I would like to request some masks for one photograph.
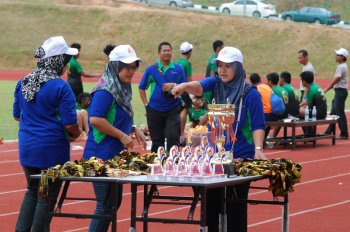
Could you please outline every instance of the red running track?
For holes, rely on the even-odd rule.
[[[31,72],[31,70],[0,70],[0,80],[18,80],[24,76]],[[327,78],[321,78],[317,77],[316,81],[323,89],[327,88],[331,81],[331,79]],[[138,72],[136,72],[132,80],[133,85],[134,84],[138,84],[140,82],[142,75],[142,73]],[[292,83],[292,84],[295,88],[299,89],[299,77],[294,77]],[[97,82],[99,78],[83,78],[83,82]],[[193,80],[201,80],[204,76],[200,74],[195,74],[192,76]],[[67,80],[67,75],[66,73],[63,75],[63,79]],[[263,82],[265,82],[264,76],[263,78]]]
[[[293,151],[283,147],[265,150],[267,157],[272,158],[282,157],[291,159],[296,162],[302,164],[302,183],[295,185],[295,192],[290,194],[290,232],[301,232],[305,231],[312,232],[349,231],[350,225],[348,218],[350,214],[350,140],[337,140],[337,146],[332,146],[330,140],[322,140],[317,142],[316,148],[312,148],[312,144],[297,144],[297,149]],[[18,161],[18,148],[17,143],[6,143],[0,146],[0,179],[1,183],[0,194],[0,225],[1,231],[13,231],[25,190],[25,179]],[[281,206],[257,205],[249,205],[249,232],[268,232],[281,231]],[[52,231],[87,231],[89,219],[73,219],[53,218],[51,226]],[[130,206],[131,202],[130,185],[125,185],[122,205],[118,213],[118,231],[128,231],[130,223]],[[188,207],[180,206],[162,206],[158,205],[151,208],[151,214],[163,217],[179,217],[185,219],[188,211]],[[86,213],[92,213],[95,206],[94,202],[76,201],[71,202],[67,201],[62,209],[67,212]],[[198,225],[182,225],[150,223],[150,231],[198,231]],[[69,196],[94,196],[90,183],[76,183],[71,186]],[[160,194],[189,194],[193,191],[189,188],[171,187],[160,187]],[[250,192],[250,199],[272,199],[272,193],[265,191],[255,190]],[[80,159],[83,150],[73,150],[71,159]],[[259,186],[267,186],[267,180],[254,183]],[[84,146],[83,142],[74,142],[73,146]],[[137,228],[142,232],[142,225],[138,223]],[[138,206],[142,204],[142,199],[138,198]],[[195,218],[198,218],[199,209],[197,208]],[[321,132],[324,128],[319,128]]]

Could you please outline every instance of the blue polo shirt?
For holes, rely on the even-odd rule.
[[[255,152],[255,147],[253,137],[253,131],[260,129],[265,130],[265,122],[262,102],[261,97],[259,93],[256,88],[252,88],[245,96],[243,99],[242,106],[241,119],[239,125],[238,124],[237,140],[234,146],[233,152],[234,154],[234,158],[254,158]],[[218,77],[209,77],[200,81],[201,86],[202,84],[203,91],[213,91],[215,86],[219,81]],[[226,144],[225,149],[227,150],[231,150],[231,144]],[[237,114],[233,126],[235,130],[237,122]],[[226,100],[221,101],[223,102],[218,102],[218,104],[225,104]],[[214,96],[216,95],[215,91]]]
[[[125,134],[130,135],[132,127],[133,120],[123,108],[121,108],[112,95],[108,91],[104,90],[98,90],[91,95],[90,105],[89,110],[89,117],[95,117],[104,118],[112,125],[116,128],[124,132]],[[99,131],[95,128],[89,123],[89,132],[84,151],[83,158],[88,159],[93,156],[103,159],[105,161],[112,158],[117,155],[123,150],[126,149],[120,141],[119,139],[106,135]]]
[[[174,99],[165,97],[162,90],[163,84],[168,83],[174,83],[179,84],[187,81],[187,79],[183,69],[181,65],[170,62],[168,67],[163,66],[159,60],[157,63],[150,66],[146,69],[139,85],[139,89],[145,90],[151,87],[150,96],[148,106],[157,111],[164,112],[172,110],[179,106],[180,102],[179,98]]]
[[[45,169],[52,167],[58,164],[63,164],[70,159],[70,144],[65,132],[64,127],[65,126],[77,123],[77,118],[75,106],[75,97],[68,83],[59,78],[50,80],[41,86],[40,90],[36,95],[34,103],[27,102],[22,95],[21,80],[17,83],[14,94],[13,117],[20,118],[18,135],[19,141],[19,161],[22,166]]]

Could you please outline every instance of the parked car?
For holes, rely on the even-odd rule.
[[[340,15],[338,14],[333,13],[324,8],[318,7],[302,7],[302,8],[296,11],[290,11],[282,12],[281,14],[281,18],[288,21],[303,22],[322,24],[333,25],[331,24],[336,24],[340,22]]]
[[[276,11],[274,6],[265,0],[238,0],[228,3],[224,3],[220,5],[219,10],[220,13],[237,15],[244,16],[249,16],[258,18],[259,17],[267,17],[271,16],[276,15]]]
[[[146,3],[160,5],[164,6],[177,7],[193,7],[193,5],[192,0],[140,0],[143,1]]]

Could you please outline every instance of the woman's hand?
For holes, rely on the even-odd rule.
[[[142,143],[143,145],[144,150],[146,150],[147,146],[147,142],[143,133],[139,128],[135,127],[134,126],[134,130],[136,138],[139,144]]]
[[[133,141],[131,137],[125,134],[124,134],[120,140],[122,144],[123,144],[125,148],[131,148],[131,150],[134,146],[134,145]]]
[[[255,154],[254,159],[263,160],[267,160],[267,159],[262,150],[255,150]]]
[[[165,92],[167,92],[173,88],[176,84],[174,83],[164,83],[162,87],[162,91]]]
[[[182,95],[183,93],[184,92],[185,92],[187,84],[188,83],[183,83],[176,85],[173,87],[171,92],[174,97],[176,98]]]

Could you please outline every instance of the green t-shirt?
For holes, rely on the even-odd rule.
[[[80,84],[81,82],[81,74],[83,70],[80,64],[76,59],[75,57],[72,57],[67,65],[68,80],[67,80],[69,84]]]
[[[199,111],[196,111],[194,107],[191,107],[189,110],[188,114],[189,116],[189,120],[192,122],[198,122],[201,116],[202,116],[206,114],[206,110],[205,110],[201,108],[200,107]]]
[[[192,76],[192,65],[188,60],[188,59],[182,57],[178,59],[176,63],[180,64],[183,68],[185,72],[186,76],[187,77]]]
[[[274,93],[283,99],[285,105],[288,104],[289,101],[288,96],[289,96],[287,90],[282,87],[275,85],[272,89]]]
[[[297,100],[299,100],[299,96],[298,92],[293,88],[295,87],[293,87],[289,84],[284,84],[282,87],[287,90],[289,96],[295,96],[293,97]]]
[[[327,102],[323,91],[321,87],[314,83],[312,83],[309,87],[307,94],[307,104],[312,106],[316,106],[317,112],[317,118],[323,118],[326,116],[327,112]]]
[[[210,62],[217,57],[216,54],[212,54],[209,59],[207,64],[206,77],[210,76],[211,71],[212,72],[216,74],[218,73],[217,66],[215,63],[213,64]]]

